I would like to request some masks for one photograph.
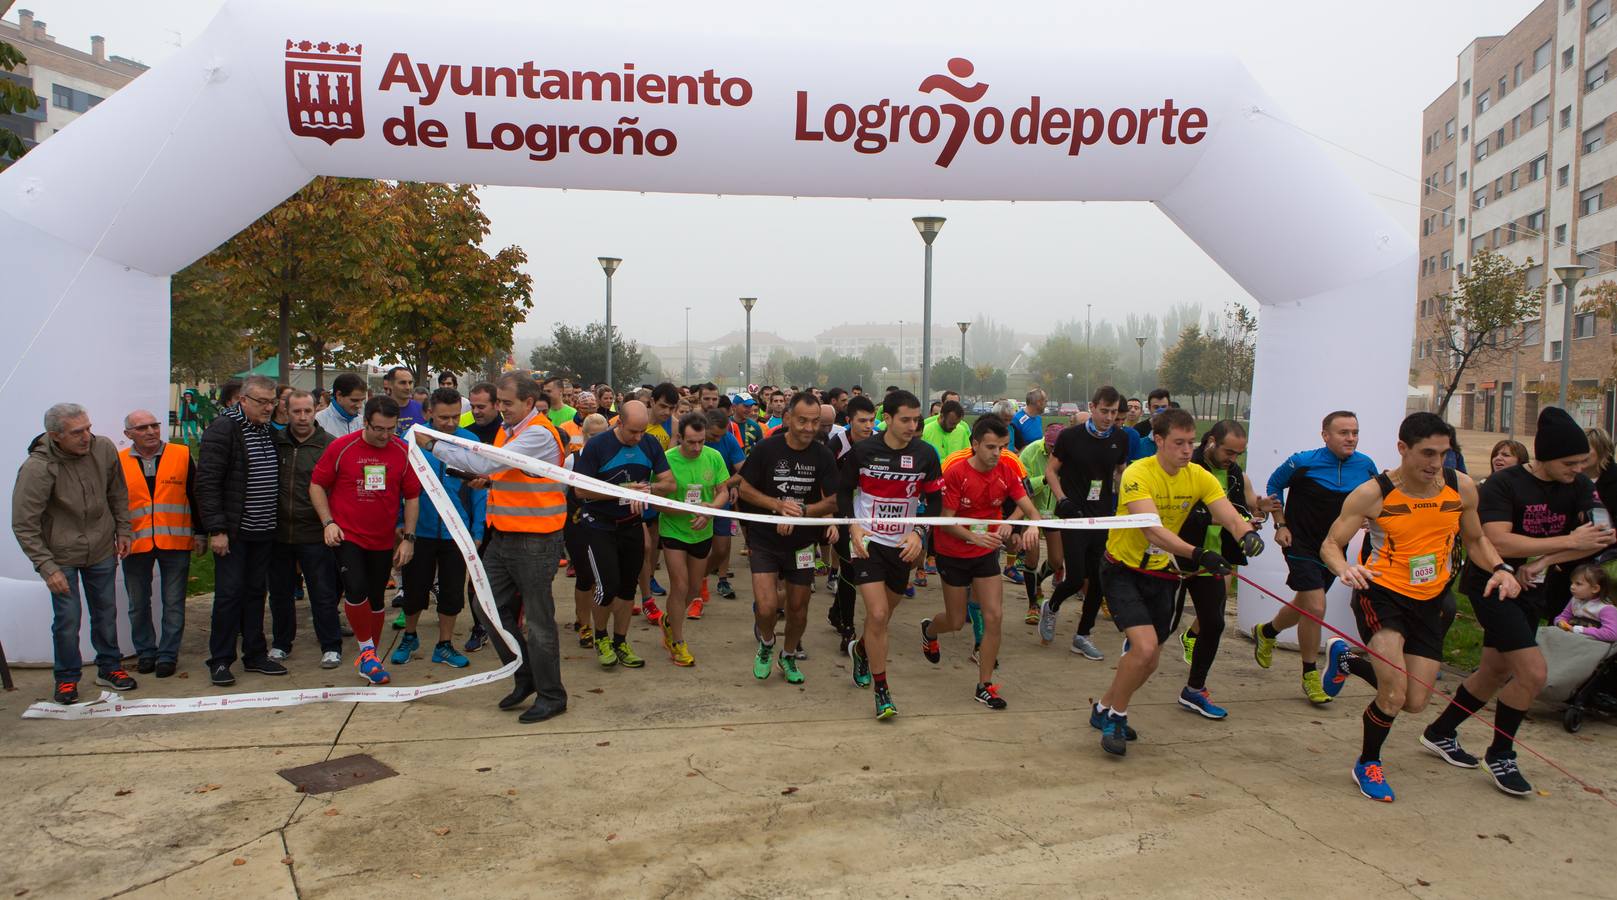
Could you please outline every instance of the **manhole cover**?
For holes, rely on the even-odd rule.
[[[280,770],[278,774],[293,784],[299,792],[314,794],[334,792],[396,776],[397,772],[364,753],[309,765]]]

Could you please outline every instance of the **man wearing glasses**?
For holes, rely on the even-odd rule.
[[[132,445],[119,452],[121,470],[127,488],[133,543],[122,563],[123,577],[129,600],[129,617],[139,673],[154,673],[162,679],[174,675],[184,625],[185,601],[191,550],[201,550],[202,540],[192,532],[195,513],[194,469],[187,444],[165,442],[160,421],[152,412],[142,409],[126,414],[124,433]],[[154,566],[160,574],[159,625],[154,634],[152,584]]]
[[[203,433],[195,480],[196,507],[201,531],[206,532],[215,561],[215,589],[212,613],[208,666],[213,684],[224,687],[236,683],[230,667],[237,659],[238,640],[244,669],[264,675],[285,675],[288,669],[270,657],[263,627],[266,583],[277,519],[278,461],[269,423],[276,398],[276,383],[263,375],[246,378],[237,404],[225,408]]]

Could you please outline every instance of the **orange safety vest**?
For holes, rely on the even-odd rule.
[[[186,492],[186,484],[190,450],[185,444],[168,443],[159,459],[155,480],[155,492],[148,489],[141,462],[128,447],[120,451],[119,455],[127,487],[129,512],[133,537],[130,553],[143,553],[155,550],[192,550],[193,531],[189,499]]]
[[[566,519],[566,504],[563,484],[551,479],[533,476],[517,468],[508,468],[491,475],[486,511],[486,524],[500,531],[515,533],[555,533],[563,530]],[[559,449],[557,466],[565,463],[567,443],[545,414],[538,414],[508,437],[503,427],[496,432],[494,447],[501,447],[535,422],[550,432]]]
[[[580,451],[585,443],[581,427],[575,421],[565,421],[560,427],[561,431],[567,435],[567,440],[565,444],[568,453],[572,453]]]

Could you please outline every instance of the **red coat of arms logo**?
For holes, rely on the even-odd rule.
[[[362,45],[354,44],[287,40],[286,44],[285,89],[289,129],[296,135],[317,138],[331,144],[343,139],[364,137],[364,127],[359,80]]]

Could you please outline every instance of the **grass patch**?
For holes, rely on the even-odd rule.
[[[1459,591],[1457,583],[1451,590],[1457,605],[1458,613],[1446,636],[1444,644],[1444,660],[1450,667],[1469,672],[1479,666],[1483,636],[1469,599]]]
[[[186,596],[193,596],[213,592],[215,583],[214,564],[213,553],[205,551],[202,555],[191,557]]]

